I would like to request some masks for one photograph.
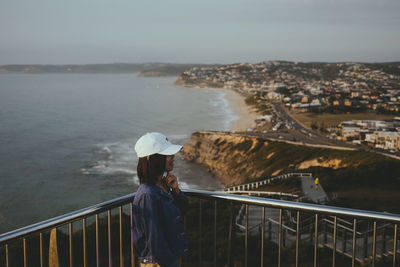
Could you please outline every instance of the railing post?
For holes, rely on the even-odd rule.
[[[216,267],[217,265],[217,200],[215,200],[214,203],[214,266]],[[123,267],[122,265],[121,267]]]
[[[130,228],[131,236],[130,234],[131,240],[130,244],[131,246],[131,252],[130,250],[131,256],[131,267],[135,267],[135,259],[133,245],[133,237],[134,239],[132,228],[134,223],[133,218],[133,204],[131,201],[130,206]]]
[[[59,267],[58,249],[57,246],[57,230],[58,229],[54,228],[50,231],[49,251],[49,267]],[[25,264],[24,266],[26,266]],[[25,260],[24,261],[25,263]]]
[[[264,263],[264,242],[265,226],[265,207],[262,207],[262,214],[261,231],[261,262],[260,266],[263,267]]]
[[[356,251],[356,227],[357,219],[354,218],[353,223],[353,235],[352,252],[352,267],[356,266],[355,265]]]
[[[109,263],[109,267],[112,267],[112,257],[111,240],[111,210],[109,210],[107,211],[108,217],[107,215],[108,219],[108,255]]]
[[[372,257],[372,267],[375,267],[376,255],[376,233],[377,225],[376,221],[374,221],[373,226],[373,240]]]
[[[315,226],[314,243],[314,267],[317,267],[317,257],[318,241],[318,214],[315,214]]]
[[[123,248],[123,242],[122,219],[122,206],[120,206],[119,209],[119,227],[120,243],[120,267],[123,267],[124,265]]]
[[[228,242],[228,267],[231,267],[231,258],[232,240],[232,233],[233,215],[233,204],[234,203],[230,202],[230,221],[229,225]]]
[[[296,229],[296,259],[295,266],[298,267],[299,255],[299,243],[300,239],[298,238],[300,238],[299,234],[300,224],[300,213],[298,210],[296,213],[297,220],[295,221],[297,222]]]
[[[332,263],[332,267],[335,267],[336,250],[337,236],[337,218],[335,215],[334,220],[334,231],[333,236],[334,234],[333,239],[333,248]]]
[[[86,267],[87,265],[87,256],[86,239],[86,220],[84,217],[82,220],[82,233],[83,249],[83,266]]]
[[[95,219],[95,238],[96,260],[96,267],[99,267],[100,264],[99,259],[99,216],[100,215],[96,214]]]
[[[43,267],[43,235],[41,231],[40,235],[39,239],[40,237],[39,243],[40,241],[39,247],[40,245],[40,267]]]
[[[26,238],[23,238],[23,255],[24,263],[24,267],[27,267],[27,258],[26,243]],[[57,245],[56,243],[56,247],[57,249]]]
[[[69,223],[69,255],[70,267],[73,267],[73,227],[72,223]]]
[[[278,267],[282,266],[281,265],[281,253],[282,237],[282,209],[280,209],[279,212],[279,224],[278,241]]]
[[[199,259],[200,267],[202,266],[202,201],[203,200],[199,199]]]
[[[245,265],[243,266],[247,267],[248,261],[248,204],[246,204],[245,207]]]
[[[8,245],[7,243],[5,247],[6,253],[6,267],[9,267],[9,252],[8,249],[9,251]]]
[[[393,250],[393,267],[395,267],[396,263],[397,246],[397,227],[398,227],[396,223],[394,226],[394,236],[393,241],[394,239]]]

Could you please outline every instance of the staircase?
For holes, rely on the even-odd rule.
[[[355,229],[361,229],[361,231],[357,230],[355,236],[355,259],[360,263],[368,262],[373,256],[373,226],[366,221],[358,221]],[[345,219],[337,218],[336,252],[343,255],[351,258],[353,253],[353,221],[346,221]],[[394,240],[393,235],[395,227],[391,224],[382,224],[377,227],[375,249],[375,257],[378,259],[384,257],[392,257]],[[324,217],[320,216],[318,222],[318,245],[320,248],[325,247],[330,249],[334,249],[334,218],[329,216]],[[265,207],[264,237],[278,245],[279,229],[279,209]],[[325,204],[328,198],[324,190],[320,184],[317,191],[314,185],[314,179],[311,174],[306,174],[301,176],[302,182],[302,188],[306,198],[316,203]],[[296,241],[297,217],[289,211],[283,209],[282,218],[282,246],[286,246]],[[262,207],[248,205],[248,234],[254,236],[261,235],[262,215]],[[299,239],[303,241],[308,241],[314,244],[315,232],[315,217],[312,215],[300,219]],[[246,216],[246,205],[242,205],[236,217],[235,223],[241,234],[245,234]],[[246,193],[246,188],[251,188],[244,186],[237,186],[237,191],[243,194]],[[263,191],[258,191],[259,195],[263,195]],[[249,194],[253,191],[248,191]]]

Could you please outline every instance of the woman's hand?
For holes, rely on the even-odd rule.
[[[168,187],[172,188],[173,191],[177,194],[181,193],[180,192],[179,186],[178,183],[176,176],[173,175],[168,173],[166,177],[166,183]]]

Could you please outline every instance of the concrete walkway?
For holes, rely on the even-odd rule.
[[[318,190],[315,189],[314,178],[310,176],[306,177],[302,177],[301,179],[302,183],[302,189],[306,197],[315,203],[324,204],[328,201],[328,197],[321,184],[319,184]]]

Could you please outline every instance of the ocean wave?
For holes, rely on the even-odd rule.
[[[225,131],[230,130],[231,126],[233,122],[239,119],[239,117],[234,112],[229,101],[226,97],[227,93],[226,92],[222,92],[218,94],[216,98],[212,99],[210,99],[210,104],[214,107],[219,107],[220,113],[224,118],[223,123],[223,130]]]
[[[81,173],[85,175],[112,175],[127,176],[131,177],[136,175],[136,168],[134,167],[137,157],[131,142],[113,142],[115,143],[102,144],[98,145],[98,149],[95,148],[93,158],[94,156],[95,161],[87,166],[81,169]]]
[[[115,166],[107,166],[107,162],[106,164],[98,163],[100,164],[89,167],[85,168],[81,168],[81,173],[85,175],[96,175],[103,174],[112,175],[116,175],[131,176],[137,174],[135,173],[137,172],[132,169]]]

